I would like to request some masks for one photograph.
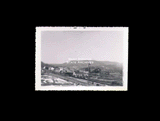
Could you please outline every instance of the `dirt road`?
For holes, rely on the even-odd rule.
[[[111,80],[104,82],[106,81],[103,81],[91,79],[91,81],[85,80],[86,79],[81,79],[69,76],[66,76],[58,74],[50,73],[46,73],[45,75],[53,76],[51,77],[55,80],[56,80],[55,84],[52,85],[72,85],[79,86],[77,85],[82,86],[104,86],[111,85],[109,84],[113,81],[109,81]]]

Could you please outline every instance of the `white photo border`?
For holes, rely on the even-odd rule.
[[[82,90],[103,91],[127,91],[128,89],[128,35],[129,37],[128,30],[130,28],[126,27],[36,27],[36,53],[35,72],[35,89],[36,91],[41,90],[65,90],[63,91],[72,90],[79,90],[84,91]],[[41,86],[41,31],[122,31],[124,32],[123,45],[123,86]]]

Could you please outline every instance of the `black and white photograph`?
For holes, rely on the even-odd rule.
[[[35,57],[36,55],[35,70],[35,90],[96,90],[105,91],[109,90],[118,91],[127,91],[128,77],[127,78],[128,72],[128,27],[36,27],[36,32],[35,34],[36,38],[35,43],[36,41],[36,50]]]

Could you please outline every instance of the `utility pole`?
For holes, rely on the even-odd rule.
[[[90,67],[91,63],[89,61],[88,66],[88,83],[89,85],[90,77]]]

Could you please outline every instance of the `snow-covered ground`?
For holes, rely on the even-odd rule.
[[[60,78],[53,79],[55,80],[55,83],[59,84],[57,83],[66,84],[72,84],[72,82],[69,82],[65,80]]]

